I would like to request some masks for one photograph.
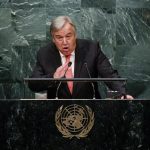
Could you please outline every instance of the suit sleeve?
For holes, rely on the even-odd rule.
[[[98,72],[100,77],[105,78],[120,78],[120,76],[118,74],[117,70],[114,70],[108,59],[101,50],[99,44],[97,44],[97,66]],[[108,86],[110,90],[118,91],[119,93],[119,95],[125,95],[125,85],[123,81],[113,81],[111,82],[105,82],[107,86]]]
[[[37,54],[37,59],[36,64],[33,70],[32,74],[30,78],[53,78],[53,73],[45,74],[44,69],[42,66],[42,60],[43,60],[41,55],[40,52],[40,50]],[[30,89],[31,90],[34,92],[37,92],[44,91],[51,87],[56,87],[57,85],[57,83],[48,81],[29,81],[28,84],[28,86]]]

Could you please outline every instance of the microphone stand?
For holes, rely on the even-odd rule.
[[[95,88],[93,82],[91,82],[92,87],[93,91],[93,99],[96,99],[95,94]],[[86,67],[86,69],[90,78],[91,78],[91,77],[87,64],[88,63],[84,63],[84,64]]]

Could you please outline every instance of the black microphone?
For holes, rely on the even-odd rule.
[[[56,92],[56,98],[54,99],[58,99],[58,92],[61,85],[62,81],[60,81],[57,87]],[[65,78],[66,73],[71,65],[72,65],[72,62],[69,62],[68,65],[67,69],[66,69],[63,77],[61,78]]]
[[[69,62],[68,65],[68,67],[65,71],[63,78],[65,78],[66,72],[67,72],[69,67],[72,65],[72,62]]]
[[[72,64],[72,62],[69,62],[68,65],[69,68]]]
[[[95,97],[95,90],[93,82],[90,82],[92,86],[93,92],[93,99],[97,99]],[[91,74],[90,74],[86,61],[84,64],[86,67],[87,73],[88,71],[88,75],[91,79]]]

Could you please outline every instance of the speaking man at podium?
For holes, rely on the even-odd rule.
[[[76,28],[74,24],[71,19],[67,16],[60,16],[55,18],[51,22],[50,31],[52,38],[52,42],[47,45],[39,50],[37,54],[37,59],[35,67],[32,74],[31,78],[95,78],[99,77],[104,78],[118,78],[119,76],[116,70],[113,69],[107,57],[102,52],[98,42],[91,41],[83,39],[77,39]],[[40,82],[35,82],[29,81],[28,85],[31,90],[35,92],[38,92],[46,90],[47,92],[47,98],[52,99],[57,97],[61,99],[93,99],[93,93],[95,93],[95,98],[99,99],[101,98],[100,93],[98,90],[98,86],[96,82],[93,83],[89,82],[71,82],[73,81],[59,83],[53,82],[49,82],[41,84]],[[133,97],[129,95],[126,95],[124,83],[120,81],[116,81],[112,82],[106,82],[107,85],[111,90],[118,91],[119,95],[119,98],[123,99],[125,97],[128,99],[133,99]]]

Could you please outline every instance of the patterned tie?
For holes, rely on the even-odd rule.
[[[65,76],[67,77],[65,78],[73,78],[73,75],[71,67],[69,67],[67,71]],[[67,82],[70,93],[72,94],[73,88],[73,81],[69,81]],[[66,62],[69,63],[70,61],[70,57],[71,55],[67,56],[66,57]]]

